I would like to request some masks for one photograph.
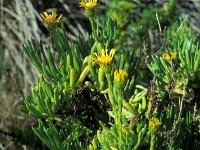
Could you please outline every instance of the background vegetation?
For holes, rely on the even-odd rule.
[[[75,43],[80,35],[86,36],[87,31],[91,31],[90,25],[88,20],[84,15],[83,10],[79,8],[79,1],[74,1],[60,0],[51,2],[42,0],[37,1],[31,0],[19,0],[7,1],[1,0],[1,15],[0,38],[1,40],[0,47],[0,108],[1,112],[0,117],[0,149],[47,149],[32,132],[31,127],[35,124],[36,120],[19,111],[18,107],[25,96],[30,94],[30,86],[35,83],[39,73],[36,70],[25,57],[22,48],[22,44],[34,37],[38,40],[48,43],[52,39],[48,39],[49,33],[41,21],[40,13],[44,11],[56,11],[64,16],[63,20],[66,28],[69,33],[68,38]],[[181,35],[186,35],[185,33],[187,30],[187,36],[198,41],[200,32],[199,21],[199,17],[200,5],[198,1],[175,1],[171,0],[165,1],[131,0],[114,0],[100,2],[99,6],[102,16],[106,15],[117,20],[118,25],[117,32],[119,38],[116,41],[117,49],[121,49],[123,53],[123,47],[126,47],[126,50],[133,48],[139,53],[145,55],[144,61],[149,64],[149,58],[152,54],[157,53],[159,49],[162,49],[162,45],[159,42],[160,37],[163,38],[159,29],[158,22],[156,18],[156,12],[157,12],[162,29],[166,29],[166,33],[175,32],[176,30],[181,24],[186,16],[188,16],[185,24],[180,27],[182,27],[179,33],[180,38],[186,38]],[[145,79],[145,73],[139,77],[148,81],[151,77]],[[142,70],[146,69],[144,64]],[[176,43],[175,39],[173,42]]]

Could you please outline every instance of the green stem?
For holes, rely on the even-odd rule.
[[[156,137],[154,133],[151,133],[151,139],[150,146],[150,150],[155,150],[156,149],[155,145],[156,141]]]
[[[95,24],[92,17],[89,17],[90,25],[91,23],[92,32],[96,42],[98,42],[96,29]]]
[[[111,102],[113,109],[115,117],[114,119],[115,119],[116,124],[118,127],[118,133],[119,139],[118,137],[119,145],[119,150],[122,150],[123,149],[123,145],[122,130],[122,106],[123,102],[122,104],[124,97],[123,99],[123,94],[121,88],[118,87],[116,90],[117,90],[117,96],[114,97],[113,88],[115,88],[112,83],[111,78],[111,77],[110,73],[106,72],[105,74],[108,82],[108,89],[109,89],[108,93],[109,99]],[[115,97],[117,97],[117,101],[116,102]]]
[[[110,74],[106,72],[105,74],[108,84],[108,93],[109,99],[111,103],[113,108],[114,108],[114,99],[113,90],[113,86],[111,80],[111,78]]]
[[[118,115],[117,119],[118,118],[117,122],[118,126],[119,143],[119,149],[122,150],[123,148],[122,140],[123,142],[122,135],[122,105],[123,95],[121,89],[117,89],[118,95],[118,112],[116,112]]]

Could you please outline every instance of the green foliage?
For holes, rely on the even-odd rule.
[[[141,41],[136,39],[136,45],[132,46],[133,43],[127,45],[122,42],[130,36],[126,35],[119,36],[125,19],[130,27],[134,25],[125,17],[128,13],[120,13],[127,9],[129,11],[136,7],[134,3],[125,1],[121,1],[118,6],[114,6],[115,0],[111,1],[108,14],[116,13],[119,26],[111,18],[99,16],[94,10],[86,10],[89,15],[89,19],[92,29],[92,33],[88,35],[86,39],[81,37],[74,43],[69,42],[64,27],[63,23],[55,24],[47,26],[50,33],[53,44],[46,49],[34,40],[28,42],[24,46],[24,51],[29,59],[41,73],[41,77],[36,85],[32,89],[32,96],[26,97],[24,104],[27,111],[38,119],[39,125],[33,129],[37,136],[51,149],[88,149],[92,150],[99,149],[109,150],[150,149],[176,149],[189,148],[190,144],[195,142],[194,139],[198,139],[199,131],[199,112],[198,93],[200,89],[198,88],[199,78],[200,49],[193,33],[190,31],[188,38],[177,39],[181,37],[187,37],[188,34],[181,29],[189,29],[185,22],[181,22],[175,23],[166,30],[166,36],[159,28],[160,35],[159,45],[156,45],[159,50],[150,57],[150,64],[145,63],[145,58],[142,52],[134,51],[133,47],[139,50],[142,46]],[[143,11],[141,19],[137,23],[144,26],[144,34],[146,35],[149,29],[153,30],[157,29],[157,18],[151,14],[156,14],[157,9],[152,5]],[[169,1],[157,10],[166,12],[161,17],[161,25],[165,22],[168,15],[172,13],[174,9],[175,1]],[[136,25],[136,36],[142,38]],[[196,110],[192,109],[196,106]]]
[[[52,84],[52,86],[44,81],[45,80],[41,77],[37,86],[34,86],[32,89],[32,97],[29,97],[27,96],[24,102],[30,114],[36,117],[44,118],[45,117],[55,117],[56,113],[60,107],[62,105],[66,102],[66,98],[70,99],[69,98],[71,93],[69,87],[67,87],[66,83],[62,85],[58,83],[58,85],[56,85]],[[63,97],[66,97],[64,100]]]
[[[33,128],[33,130],[37,136],[41,139],[43,143],[47,145],[50,149],[58,150],[75,149],[79,148],[79,149],[83,148],[84,145],[79,141],[77,137],[79,137],[80,132],[84,132],[84,128],[80,127],[82,126],[77,126],[70,131],[72,132],[68,132],[68,135],[66,135],[66,131],[65,133],[61,128],[60,130],[56,128],[56,127],[51,121],[47,123],[49,124],[47,125],[45,125],[40,119],[39,121],[39,127],[35,128]]]

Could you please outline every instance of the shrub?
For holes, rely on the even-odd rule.
[[[123,40],[127,38],[126,36],[120,37],[120,29],[123,18],[117,20],[120,26],[117,26],[117,22],[107,17],[102,17],[95,9],[97,2],[96,0],[88,1],[83,0],[80,4],[85,10],[85,14],[88,18],[91,24],[92,32],[85,37],[79,37],[76,43],[73,43],[68,40],[64,25],[61,20],[61,15],[44,13],[43,18],[53,42],[46,47],[34,39],[29,41],[23,45],[25,54],[40,72],[40,77],[37,84],[32,87],[32,95],[25,98],[23,107],[30,115],[35,116],[38,120],[38,126],[33,127],[33,131],[49,148],[54,150],[75,149],[98,149],[113,150],[117,149],[121,150],[138,149],[177,149],[190,148],[193,143],[193,148],[197,148],[200,128],[199,121],[199,109],[198,94],[199,90],[198,85],[199,81],[200,49],[194,34],[188,27],[185,20],[180,23],[180,21],[174,23],[163,33],[158,17],[151,22],[154,29],[157,21],[159,26],[160,38],[156,53],[152,53],[148,61],[145,61],[148,55],[139,52],[134,49],[135,45],[131,47],[131,44],[127,46],[117,39]],[[144,11],[143,16],[144,21],[138,21],[144,24],[148,23],[148,13]],[[151,12],[155,13],[155,8],[150,7]],[[120,6],[124,3],[120,2]],[[142,48],[142,44],[138,42]]]

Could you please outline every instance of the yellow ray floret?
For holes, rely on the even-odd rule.
[[[46,26],[56,24],[59,22],[62,17],[62,14],[59,15],[55,12],[53,10],[51,14],[46,13],[48,12],[42,12],[44,13],[40,14]]]
[[[126,71],[122,69],[118,69],[120,70],[116,70],[114,73],[114,81],[118,82],[122,82],[126,80],[125,79],[129,76],[128,75]]]
[[[172,52],[168,53],[164,53],[162,56],[162,58],[166,60],[175,59],[177,58],[177,52]]]
[[[110,64],[112,60],[116,50],[115,49],[111,49],[109,55],[108,53],[108,49],[104,50],[106,49],[102,49],[101,52],[100,56],[99,54],[98,56],[95,52],[96,57],[95,61],[100,65],[109,65]]]
[[[80,5],[80,7],[83,7],[87,10],[91,9],[97,5],[97,0],[81,0]]]
[[[151,131],[155,131],[162,123],[160,122],[158,118],[151,118],[149,121],[149,128]]]

